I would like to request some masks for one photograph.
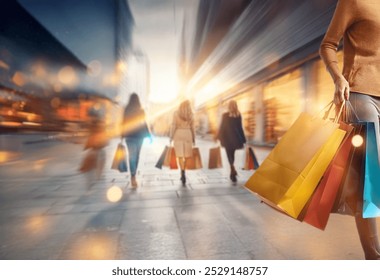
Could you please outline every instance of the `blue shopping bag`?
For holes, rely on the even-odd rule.
[[[379,156],[378,158],[379,152],[377,147],[376,134],[375,127],[373,122],[367,122],[366,143],[365,165],[364,180],[363,205],[363,217],[367,218],[380,217],[380,177]]]

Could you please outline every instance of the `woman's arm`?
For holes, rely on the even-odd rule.
[[[243,122],[242,117],[240,114],[239,121],[239,130],[241,135],[240,136],[244,144],[245,142],[246,144],[246,139],[243,127]]]
[[[176,112],[173,114],[172,123],[170,127],[170,131],[169,133],[170,143],[173,139],[176,128]]]
[[[349,98],[349,84],[341,72],[338,65],[337,51],[341,40],[348,28],[354,23],[357,10],[356,0],[339,0],[336,7],[334,14],[320,47],[320,55],[325,64],[328,71],[333,79],[335,86],[334,100],[335,104],[343,102],[343,100]]]
[[[194,121],[193,118],[190,122],[190,127],[192,135],[192,139],[194,145],[195,143],[195,130]]]

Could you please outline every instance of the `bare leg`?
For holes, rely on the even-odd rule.
[[[365,260],[380,260],[380,248],[377,233],[376,218],[362,218],[362,213],[357,213],[355,217],[356,224],[360,239],[361,243],[365,256]]]
[[[181,180],[184,185],[186,182],[185,170],[186,166],[186,158],[182,157],[180,158],[179,159],[179,163],[181,171]]]

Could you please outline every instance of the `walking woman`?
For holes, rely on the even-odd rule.
[[[174,113],[173,118],[170,134],[170,141],[173,142],[176,155],[178,158],[181,171],[181,180],[184,185],[186,182],[186,176],[185,172],[186,168],[186,159],[193,156],[192,152],[193,146],[195,143],[195,132],[194,127],[193,112],[189,101],[185,99],[180,105],[178,110]]]
[[[125,137],[129,158],[129,162],[131,177],[131,184],[135,189],[138,185],[136,178],[136,176],[139,160],[140,153],[144,138],[148,137],[151,138],[151,134],[147,124],[145,113],[141,105],[139,97],[136,93],[132,93],[130,97],[129,102],[125,108],[124,113],[122,127],[122,137]]]
[[[96,180],[100,180],[103,173],[104,168],[106,159],[106,153],[105,148],[109,143],[109,138],[107,134],[107,129],[103,110],[99,109],[100,105],[97,105],[89,110],[88,114],[90,117],[89,129],[89,133],[84,149],[88,150],[82,162],[80,167],[80,171],[87,174],[87,189],[89,190],[96,182]]]
[[[237,180],[237,173],[236,169],[234,165],[235,157],[235,151],[244,147],[246,140],[242,125],[242,118],[235,100],[231,100],[228,105],[228,112],[223,114],[221,124],[216,138],[220,140],[222,146],[225,148],[228,159],[230,166],[230,177],[231,181],[236,182]]]
[[[379,142],[380,88],[380,1],[350,0],[339,0],[332,20],[320,47],[320,54],[335,84],[334,102],[339,106],[344,100],[349,100],[352,104],[360,120],[375,123],[378,148],[380,148]],[[355,201],[356,207],[355,220],[361,243],[366,259],[380,259],[380,248],[377,233],[376,218],[362,218],[363,201],[360,170],[355,170],[352,173],[353,179],[350,187],[355,188]],[[339,44],[343,37],[343,49],[344,61],[343,72],[341,72],[338,66],[337,51]]]

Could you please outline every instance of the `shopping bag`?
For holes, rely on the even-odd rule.
[[[365,160],[365,143],[361,145],[357,146],[352,145],[350,154],[346,164],[343,177],[331,212],[346,215],[355,216],[357,211],[361,211],[357,209],[358,205],[358,201],[363,199],[363,195]],[[353,137],[357,136],[361,136],[364,141],[365,142],[366,129],[366,125],[363,123],[351,123],[352,126],[354,126],[354,133]]]
[[[297,178],[293,184],[288,189],[278,203],[278,206],[292,217],[297,218],[313,193],[319,182],[336,153],[346,133],[346,132],[340,129],[337,129],[315,156]]]
[[[155,166],[157,168],[162,169],[166,155],[168,151],[169,147],[167,146],[166,145],[158,160]]]
[[[293,216],[299,216],[296,212],[300,211],[311,195],[318,182],[314,182],[320,179],[338,148],[344,136],[345,132],[338,129],[339,124],[329,121],[313,117],[306,113],[301,113],[295,122],[284,135],[260,166],[245,184],[245,187],[259,196],[265,202],[273,206],[278,207],[281,202],[280,208]],[[305,185],[309,185],[307,192],[300,191],[300,195],[303,203],[297,204],[297,211],[290,211],[292,207],[292,195],[298,195],[297,190],[301,189]],[[313,171],[309,177],[309,171]],[[286,205],[290,203],[290,207]],[[320,168],[317,167],[321,164]]]
[[[373,122],[366,122],[366,138],[365,167],[364,176],[363,211],[363,218],[372,218],[380,216],[380,170],[378,156],[379,151],[377,147],[376,134],[375,127]]]
[[[304,213],[303,212],[302,218],[298,217],[298,219],[307,223],[319,229],[324,230],[326,226],[340,187],[350,154],[353,149],[351,141],[354,134],[354,127],[345,123],[341,123],[339,128],[346,131],[346,136],[334,158],[327,169],[311,198]]]
[[[201,158],[200,151],[198,147],[193,147],[192,151],[193,155],[191,158],[187,158],[186,161],[186,169],[200,169],[203,167]]]
[[[245,149],[245,160],[243,169],[246,170],[256,170],[259,166],[259,164],[256,156],[254,152],[253,147],[247,145]]]
[[[119,143],[115,152],[113,160],[111,167],[111,169],[113,169],[117,170],[121,172],[127,172],[128,170],[126,160],[126,150],[125,146],[121,143]]]
[[[177,161],[177,157],[176,156],[174,147],[172,147],[170,152],[170,161],[169,165],[170,169],[178,169]]]
[[[163,166],[169,167],[171,169],[178,169],[177,161],[176,156],[175,150],[174,147],[170,146],[167,146],[167,148],[163,164]]]
[[[222,168],[222,163],[221,150],[220,146],[212,148],[209,151],[209,157],[208,168],[211,169]]]

